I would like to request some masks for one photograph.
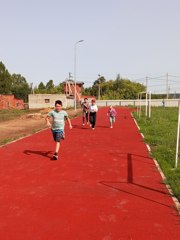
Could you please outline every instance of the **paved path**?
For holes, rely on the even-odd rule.
[[[59,161],[49,161],[55,146],[49,129],[0,148],[0,239],[5,240],[157,240],[180,240],[180,219],[172,199],[169,194],[153,161],[149,156],[147,148],[128,109],[119,107],[116,124],[113,129],[109,129],[108,120],[106,114],[107,109],[102,109],[98,112],[97,127],[94,131],[86,127],[83,129],[81,125],[81,118],[77,118],[72,121],[74,128],[66,131],[66,140],[62,142],[61,155]]]

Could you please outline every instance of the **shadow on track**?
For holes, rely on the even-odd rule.
[[[36,151],[30,150],[26,150],[23,152],[27,155],[36,154],[34,155],[39,155],[49,158],[51,157],[53,152],[51,151]]]

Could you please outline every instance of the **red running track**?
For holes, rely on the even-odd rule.
[[[50,161],[54,148],[54,143],[49,129],[12,143],[0,148],[0,240],[7,240],[157,240],[180,240],[180,218],[173,202],[152,159],[149,157],[147,148],[128,109],[124,108],[117,109],[118,114],[116,123],[113,129],[110,129],[106,113],[107,109],[103,108],[98,113],[96,130],[92,130],[87,127],[81,128],[81,118],[77,118],[72,121],[74,127],[72,130],[66,129],[66,140],[62,142],[61,155],[59,161]]]

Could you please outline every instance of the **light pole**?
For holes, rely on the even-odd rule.
[[[99,73],[98,78],[99,76],[98,81],[98,100],[100,100],[100,79],[101,75]]]
[[[84,41],[85,40],[80,40],[76,42],[74,46],[74,87],[75,85],[74,94],[74,99],[75,103],[74,101],[75,109],[76,112],[76,50],[77,44]]]

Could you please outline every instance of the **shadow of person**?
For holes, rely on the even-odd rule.
[[[33,154],[38,155],[44,156],[45,157],[50,158],[53,152],[51,151],[40,151],[30,150],[26,150],[25,149],[24,154],[29,155]]]

